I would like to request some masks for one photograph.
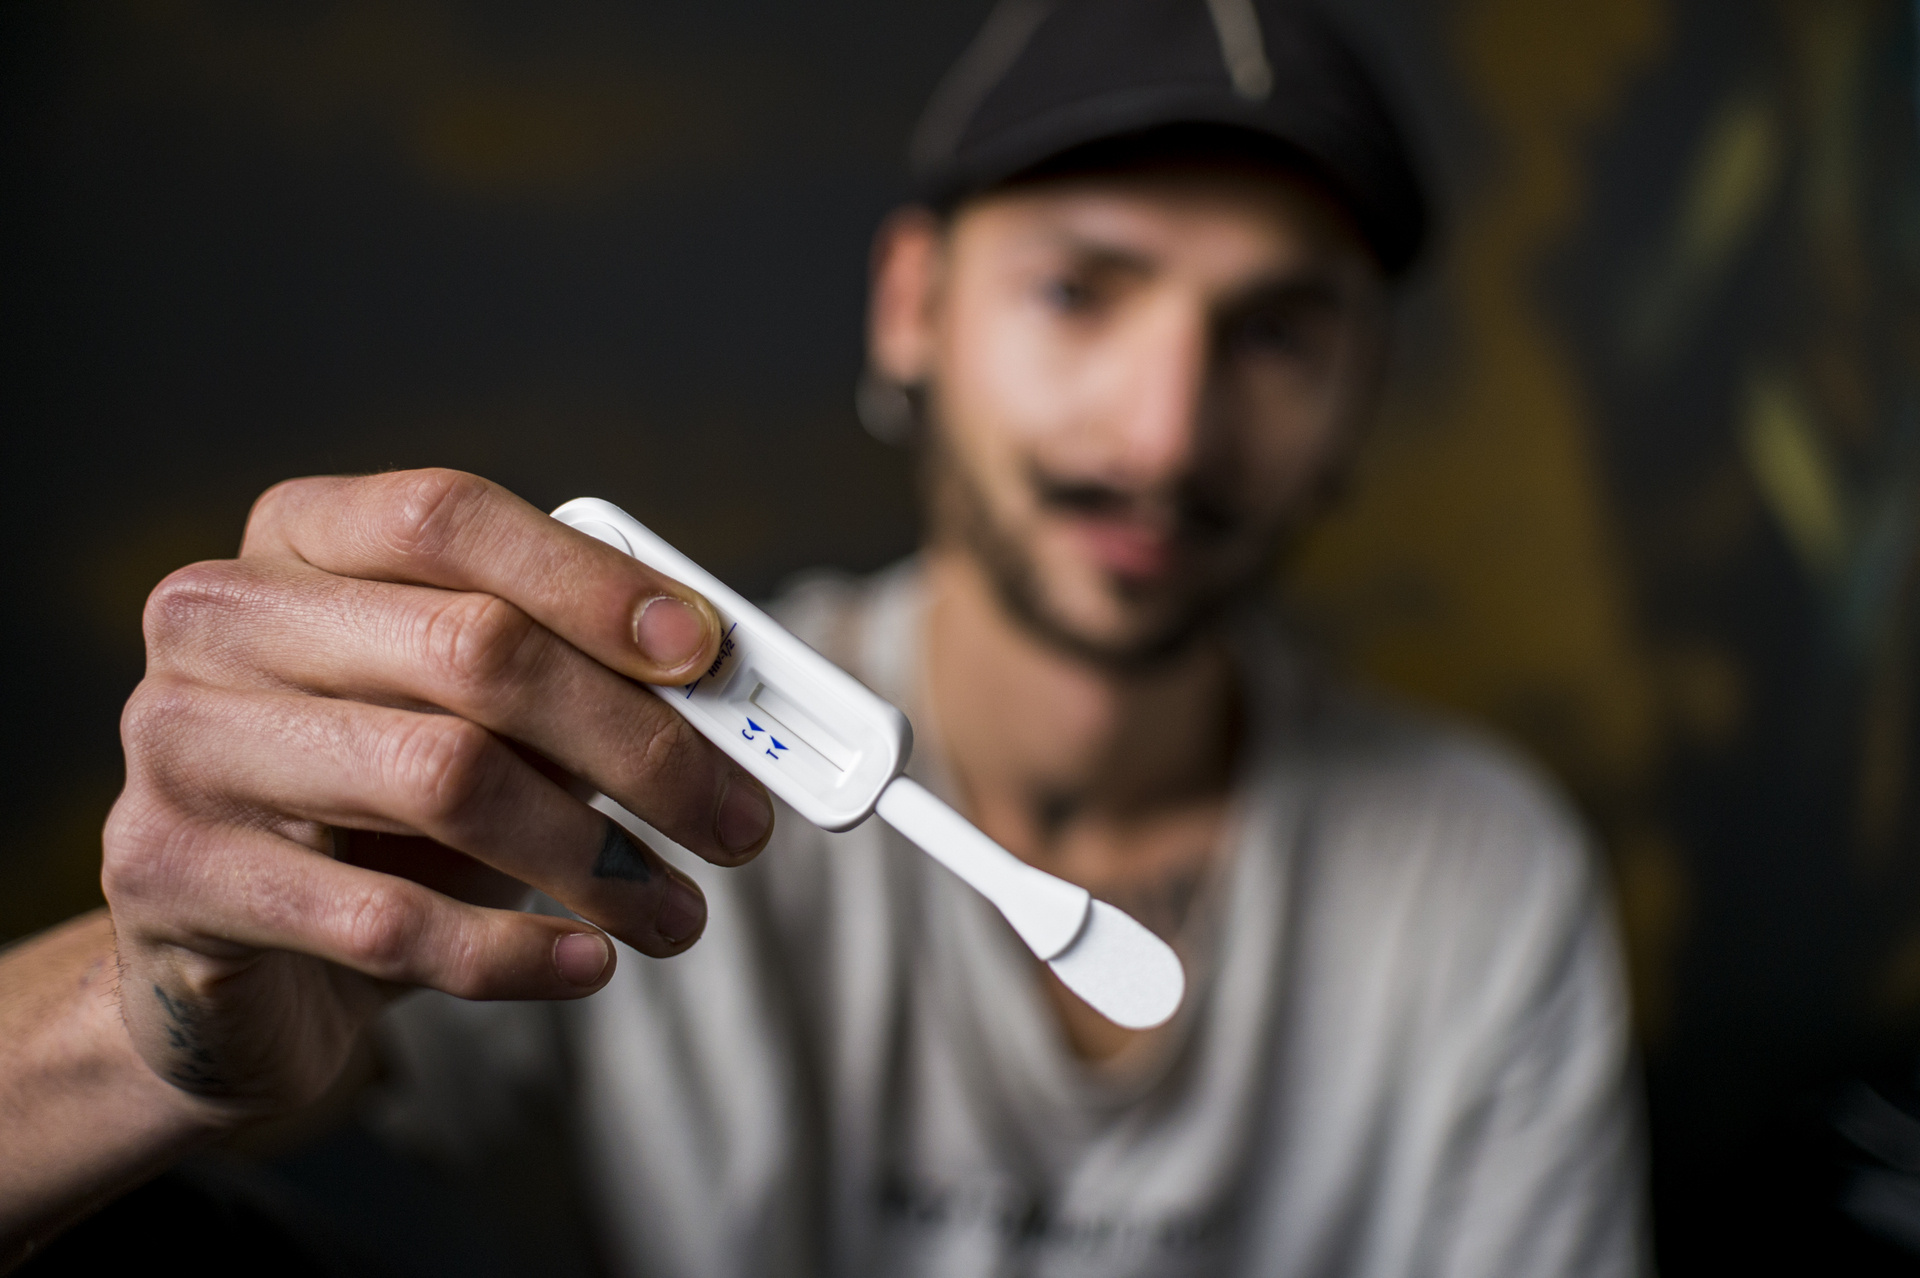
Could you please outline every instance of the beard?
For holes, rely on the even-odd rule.
[[[935,426],[924,433],[923,480],[938,535],[963,549],[984,573],[999,602],[1023,629],[1047,646],[1089,664],[1121,674],[1145,672],[1179,659],[1270,578],[1295,523],[1256,539],[1252,552],[1228,544],[1248,538],[1243,521],[1227,504],[1191,488],[1175,500],[1178,540],[1213,550],[1229,567],[1181,590],[1171,600],[1157,605],[1151,597],[1164,591],[1111,575],[1106,587],[1121,605],[1160,614],[1120,636],[1095,633],[1067,617],[1051,596],[1032,547],[998,518],[983,485]],[[1033,466],[1027,477],[1042,511],[1085,514],[1122,507],[1136,500],[1132,495],[1098,485],[1055,481]]]

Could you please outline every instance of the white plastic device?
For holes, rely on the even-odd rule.
[[[830,831],[848,830],[875,813],[992,902],[1028,947],[1075,993],[1107,1018],[1127,1028],[1148,1028],[1170,1019],[1184,995],[1184,972],[1172,948],[1128,915],[1083,890],[1016,858],[917,782],[902,775],[912,748],[911,725],[901,711],[829,661],[617,506],[596,498],[579,498],[556,509],[554,518],[631,556],[706,596],[722,617],[723,635],[718,655],[706,671],[684,686],[652,688],[695,727],[808,821]]]

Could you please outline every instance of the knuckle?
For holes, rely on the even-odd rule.
[[[429,924],[430,908],[411,886],[397,881],[357,887],[343,904],[342,945],[358,969],[382,979],[401,979],[407,973]]]
[[[445,715],[422,716],[399,733],[394,745],[393,770],[424,824],[444,829],[467,814],[498,777],[504,749],[487,730],[467,720]]]
[[[492,595],[473,594],[457,596],[431,613],[425,627],[426,658],[443,683],[466,702],[490,703],[531,674],[541,659],[543,631],[524,611]]]
[[[120,725],[122,741],[130,772],[144,764],[167,748],[178,736],[183,725],[195,715],[195,689],[182,680],[150,674],[138,684],[123,708]]]
[[[246,704],[211,687],[168,674],[149,674],[134,690],[122,710],[120,726],[127,787],[192,818],[233,819],[246,807],[231,791],[222,758],[233,734],[253,731]]]
[[[165,899],[176,894],[183,882],[191,878],[193,861],[199,856],[206,837],[206,830],[148,793],[130,785],[111,810],[102,832],[101,888],[110,905]]]
[[[247,518],[243,535],[243,546],[252,544],[282,520],[288,507],[298,503],[303,494],[311,490],[320,480],[310,477],[286,480],[272,485],[255,500]]]
[[[397,552],[410,558],[432,559],[442,553],[459,530],[490,497],[491,485],[476,475],[443,467],[405,472],[393,477],[395,491],[384,512],[383,539]]]
[[[440,956],[440,978],[435,984],[445,992],[461,999],[481,999],[496,996],[499,991],[480,941],[471,927],[460,927],[458,935]]]
[[[202,561],[180,568],[163,579],[148,596],[142,615],[143,632],[150,660],[163,657],[167,650],[189,637],[203,633],[211,616],[223,614],[244,603],[250,591],[246,575],[234,561]]]
[[[662,707],[660,712],[638,720],[634,725],[633,757],[640,778],[657,788],[671,793],[696,779],[707,765],[704,742],[680,716]]]
[[[110,902],[144,895],[152,880],[155,865],[170,842],[179,821],[156,803],[130,789],[122,794],[111,809],[103,829],[101,882],[104,893]]]

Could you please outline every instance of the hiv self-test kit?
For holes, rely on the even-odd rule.
[[[1117,1025],[1144,1029],[1167,1021],[1178,1008],[1186,986],[1182,966],[1171,947],[1124,912],[1014,856],[904,772],[912,746],[912,727],[901,711],[846,673],[618,507],[596,498],[579,498],[556,509],[553,517],[702,593],[721,615],[723,636],[717,658],[699,677],[682,686],[652,689],[691,724],[803,817],[829,832],[850,829],[875,814],[988,899],[1030,949],[1078,996]]]

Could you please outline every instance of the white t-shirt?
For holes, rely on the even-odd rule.
[[[708,894],[706,935],[684,957],[658,962],[626,950],[605,991],[540,1015],[423,995],[393,1017],[390,1048],[417,1089],[389,1106],[389,1127],[418,1142],[456,1148],[505,1112],[490,1092],[551,1082],[559,1059],[610,1260],[632,1275],[1458,1275],[1621,1275],[1646,1269],[1641,1158],[1622,989],[1605,892],[1578,825],[1530,773],[1485,743],[1325,685],[1252,625],[1242,652],[1249,732],[1219,874],[1198,905],[1210,943],[1188,949],[1189,994],[1161,1055],[1116,1076],[1072,1055],[1025,949],[990,906],[878,821],[830,835],[783,810],[772,844],[752,866],[729,872],[680,857]],[[820,578],[775,609],[795,631],[913,714],[920,592],[911,562],[863,583]],[[912,773],[940,790],[938,762],[923,740]]]

